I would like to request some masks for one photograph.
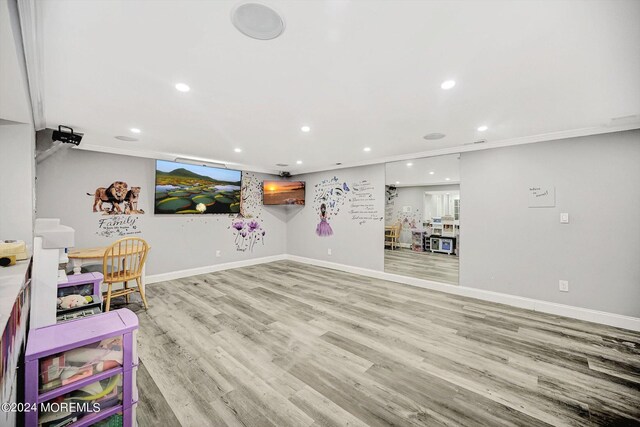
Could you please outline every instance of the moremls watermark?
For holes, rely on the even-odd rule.
[[[37,411],[44,412],[58,412],[81,413],[95,413],[100,412],[100,404],[96,402],[84,402],[73,401],[71,402],[46,402],[38,404],[34,403],[24,403],[20,402],[16,403],[3,402],[0,408],[2,412],[33,412]]]

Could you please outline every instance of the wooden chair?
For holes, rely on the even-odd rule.
[[[145,240],[133,237],[118,240],[108,248],[105,251],[103,259],[103,268],[104,282],[108,287],[108,291],[103,295],[106,296],[105,309],[107,313],[110,309],[110,304],[113,297],[125,296],[126,303],[129,303],[129,295],[135,292],[139,292],[141,296],[145,309],[149,309],[145,295],[144,290],[141,286],[141,278],[144,264],[150,247]],[[112,287],[114,283],[123,283],[123,289],[112,291]],[[134,281],[138,284],[136,288],[128,288],[129,281]]]
[[[399,246],[399,241],[402,224],[399,222],[391,226],[385,227],[385,246],[390,246],[391,250],[393,250]]]

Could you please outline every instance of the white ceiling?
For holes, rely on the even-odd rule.
[[[406,160],[394,162],[390,162],[385,165],[385,181],[386,185],[394,185],[398,187],[432,185],[446,185],[460,182],[459,171],[459,155],[454,154],[434,157]]]
[[[37,2],[42,24],[45,116],[48,128],[65,123],[84,133],[83,148],[167,158],[191,157],[244,165],[263,170],[307,171],[374,162],[454,147],[485,137],[490,142],[535,136],[540,140],[569,131],[596,132],[616,117],[640,114],[640,6],[639,0],[601,1],[303,1],[259,0],[279,11],[287,22],[283,36],[271,41],[252,40],[238,32],[231,23],[230,12],[238,1],[116,1],[49,0]],[[115,140],[115,135],[128,135],[131,127],[142,129],[138,143]],[[446,139],[428,142],[421,137],[432,132],[446,133]],[[186,82],[193,90],[185,94],[173,89],[176,82]],[[440,83],[450,78],[458,84],[450,91],[441,90]],[[311,133],[301,133],[301,125],[310,125]],[[482,134],[475,129],[482,124],[490,128]],[[276,167],[275,163],[288,163],[290,167]]]

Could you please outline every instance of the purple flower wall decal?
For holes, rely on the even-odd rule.
[[[262,181],[254,175],[250,173],[246,173],[243,177],[242,188],[242,200],[240,212],[238,213],[237,217],[233,218],[229,227],[235,235],[235,242],[236,250],[241,252],[248,251],[253,251],[255,244],[260,240],[264,246],[264,237],[266,233],[262,226],[260,217],[262,213]]]

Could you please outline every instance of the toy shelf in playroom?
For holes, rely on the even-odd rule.
[[[426,230],[417,229],[413,229],[415,230],[412,230],[412,240],[411,249],[414,251],[421,252],[424,250],[423,245],[424,236],[427,234]]]
[[[118,373],[107,378],[86,385],[79,389],[73,390],[61,395],[48,400],[45,400],[41,408],[49,408],[49,410],[42,410],[39,415],[38,424],[43,426],[56,425],[66,425],[75,422],[93,414],[103,412],[109,409],[116,407],[122,408],[123,389],[122,374]],[[74,403],[79,405],[76,411],[60,411],[58,405],[51,405],[54,403]]]
[[[89,378],[107,371],[119,371],[123,363],[123,357],[122,336],[117,336],[49,356],[40,359],[39,391],[42,393],[51,391],[64,386],[70,385],[85,378]]]
[[[96,314],[101,313],[102,299],[100,288],[103,278],[102,273],[83,273],[85,274],[72,275],[66,276],[66,281],[58,283],[57,295],[58,299],[57,303],[56,318],[57,322],[71,320]]]
[[[138,320],[134,313],[126,309],[122,309],[31,330],[25,356],[25,402],[31,404],[38,404],[38,411],[47,406],[42,403],[73,403],[73,411],[40,412],[36,411],[25,414],[25,425],[29,427],[54,425],[89,426],[108,418],[121,419],[124,427],[133,426],[133,415],[137,401],[136,372],[138,361],[135,336],[138,326]],[[87,405],[75,405],[75,403],[84,403]],[[99,412],[94,411],[99,406]]]

